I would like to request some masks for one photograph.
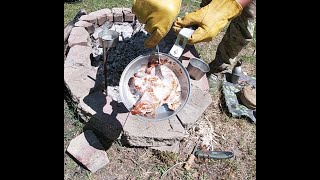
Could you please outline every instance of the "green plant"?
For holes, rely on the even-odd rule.
[[[157,165],[157,168],[160,173],[160,177],[161,176],[166,172],[168,168],[166,164],[162,165],[164,166],[160,165]]]

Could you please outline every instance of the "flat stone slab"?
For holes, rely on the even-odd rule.
[[[164,152],[168,152],[179,153],[179,150],[180,142],[178,141],[173,144],[174,145],[168,146],[152,147],[150,148],[153,149],[158,150]]]
[[[123,15],[122,8],[112,8],[113,18],[114,22],[123,22],[124,18],[123,20]]]
[[[91,47],[78,45],[74,45],[76,46],[71,47],[65,61],[64,66],[64,81],[71,94],[72,97],[75,102],[79,103],[81,98],[82,98],[89,94],[91,87],[92,89],[95,85],[95,81],[90,78],[95,78],[96,76],[97,71],[97,67],[93,67],[91,66],[90,55],[92,51]]]
[[[90,35],[91,34],[93,33],[95,29],[93,24],[86,21],[79,21],[75,23],[75,27],[84,27]]]
[[[211,103],[212,101],[211,95],[207,92],[203,91],[195,85],[191,85],[191,90],[189,99],[185,106],[180,111],[177,115],[183,126],[187,129],[189,129],[198,119]]]
[[[155,122],[143,120],[136,116],[129,113],[127,120],[123,128],[124,131],[122,137],[125,143],[131,146],[145,147],[156,146],[170,146],[181,140],[184,136],[185,130],[179,121],[176,116],[173,117],[168,120],[159,121]]]
[[[83,15],[78,19],[80,20],[89,22],[93,24],[97,24],[97,17],[96,16],[91,14],[92,15],[87,14],[89,15]]]
[[[95,135],[92,130],[86,130],[86,131],[82,133],[71,141],[67,149],[67,152],[75,158],[79,162],[89,170],[93,173],[100,169],[109,163],[109,158],[108,160],[107,154],[102,145]]]
[[[129,8],[123,8],[124,20],[126,22],[133,22],[135,19],[135,14],[133,14],[131,9]]]
[[[112,14],[111,10],[107,8],[106,8],[104,9],[103,9],[89,13],[89,15],[95,16],[97,20],[98,25],[100,26],[104,24],[107,19],[107,15],[108,15]]]
[[[75,27],[86,27],[93,26],[93,24],[86,21],[79,21],[75,23]]]
[[[192,84],[198,87],[202,90],[206,92],[209,92],[209,86],[208,79],[206,75],[205,75],[199,80],[194,80],[190,78],[191,82],[191,84]],[[197,57],[193,54],[193,52],[189,50],[182,54],[182,55],[180,59],[181,60],[183,65],[187,68],[187,67],[189,63],[189,59],[193,57]],[[191,49],[191,50],[195,51],[192,49]],[[189,49],[191,48],[190,46]],[[193,46],[192,48],[194,48]]]
[[[78,106],[82,110],[82,114],[87,114],[85,115],[91,116],[86,125],[88,125],[92,127],[96,130],[103,134],[107,138],[113,140],[118,139],[121,134],[124,125],[128,116],[128,111],[123,104],[124,103],[119,103],[110,97],[105,95],[102,91],[98,91],[88,95],[81,100]]]
[[[196,86],[200,88],[201,90],[205,92],[209,92],[209,86],[208,79],[206,75],[204,75],[201,79],[197,80],[194,80],[190,78],[190,80],[191,84]],[[188,65],[190,61],[188,60],[182,60],[182,64],[187,68]]]
[[[99,10],[95,11],[94,11],[88,14],[91,15],[89,14],[96,16],[96,17],[106,15],[113,12],[110,10],[112,9],[106,8],[102,9]]]
[[[72,28],[72,29],[68,39],[68,44],[71,48],[72,47],[76,45],[89,46],[90,36],[87,30],[83,27],[76,27]]]

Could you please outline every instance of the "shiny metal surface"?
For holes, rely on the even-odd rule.
[[[195,79],[196,80],[200,80],[206,73],[210,71],[210,69],[209,65],[202,60],[198,58],[190,58],[188,66],[187,65],[187,70],[191,78]]]
[[[190,95],[190,78],[188,73],[186,69],[181,62],[174,57],[168,54],[163,53],[159,53],[160,59],[166,59],[170,62],[172,62],[171,65],[165,65],[169,68],[174,72],[178,79],[181,87],[181,103],[179,107],[174,111],[167,109],[165,104],[157,109],[155,118],[151,118],[139,116],[139,118],[151,121],[155,121],[166,120],[171,117],[175,115],[184,107],[187,102]],[[139,56],[130,62],[125,69],[122,74],[120,79],[119,86],[120,97],[123,103],[129,111],[138,100],[130,91],[128,83],[130,78],[134,76],[134,73],[138,71],[139,67],[140,69],[142,64],[148,64],[149,54]]]
[[[118,45],[119,39],[119,33],[116,31],[106,29],[102,31],[98,34],[99,40],[99,44],[100,42],[101,47],[107,48],[116,47],[117,43]]]

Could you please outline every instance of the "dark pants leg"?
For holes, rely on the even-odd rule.
[[[211,69],[212,73],[217,73],[226,70],[235,64],[238,60],[237,56],[241,51],[248,43],[252,41],[255,26],[256,18],[256,0],[253,0],[249,5],[245,7],[240,15],[236,17],[231,21],[227,30],[223,38],[218,46],[216,56],[214,60],[209,64]],[[203,0],[200,6],[202,7],[206,5],[212,1],[208,0]]]

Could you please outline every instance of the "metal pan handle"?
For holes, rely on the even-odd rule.
[[[191,27],[183,28],[181,29],[174,44],[169,53],[171,55],[179,59],[183,52],[188,40],[194,32],[197,27],[195,26],[189,26]]]

